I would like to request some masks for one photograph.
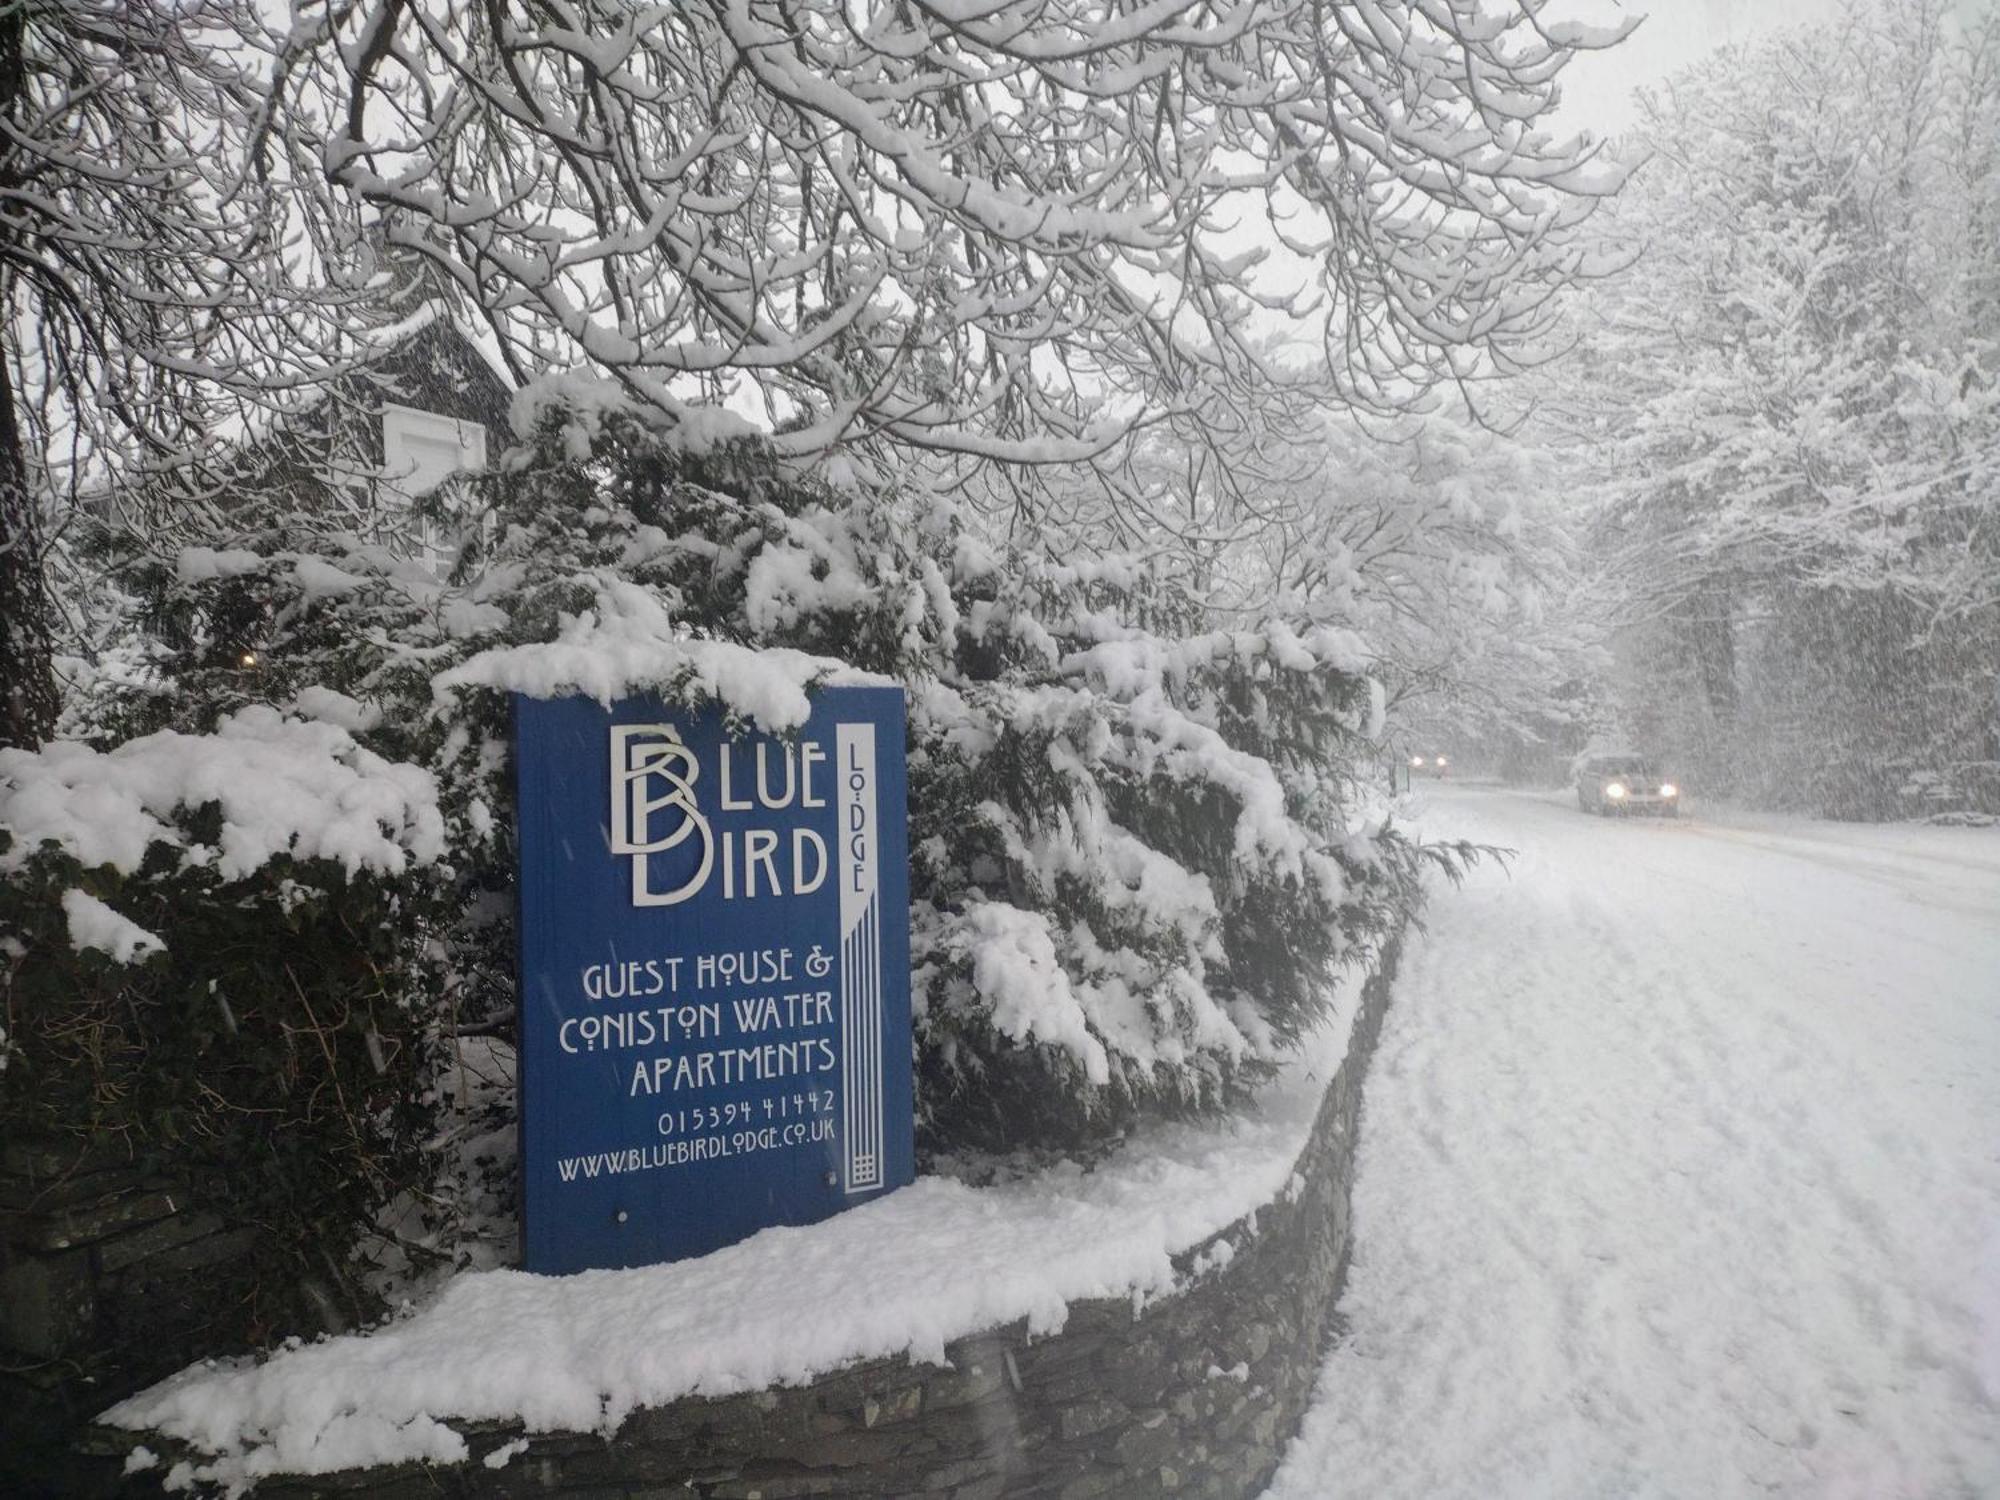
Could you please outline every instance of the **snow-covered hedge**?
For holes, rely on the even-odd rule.
[[[431,773],[382,758],[341,728],[252,705],[224,716],[206,734],[161,729],[103,751],[83,742],[55,740],[40,751],[0,750],[0,1133],[115,1151],[263,1230],[242,1301],[216,1310],[219,1342],[351,1319],[369,1311],[348,1263],[356,1238],[395,1195],[428,1180],[432,1115],[423,1093],[442,977],[424,944],[448,911],[444,826]]]
[[[781,731],[800,721],[807,688],[858,673],[907,685],[921,1124],[928,1147],[1089,1147],[1141,1111],[1215,1108],[1262,1077],[1325,1003],[1343,959],[1363,953],[1414,903],[1418,852],[1393,831],[1358,824],[1349,770],[1368,761],[1376,705],[1356,641],[1334,629],[1213,617],[1170,560],[1054,558],[995,545],[954,503],[908,483],[835,486],[779,465],[753,436],[714,422],[681,425],[631,409],[611,389],[571,379],[530,391],[516,416],[530,443],[457,499],[483,519],[447,579],[367,542],[293,518],[139,564],[130,575],[161,625],[151,669],[179,695],[147,691],[147,670],[125,670],[90,711],[166,721],[194,700],[220,708],[259,698],[341,723],[387,758],[425,765],[437,776],[461,904],[447,953],[459,1018],[493,1029],[509,1024],[511,828],[503,688],[609,697],[645,688],[693,705],[718,700],[742,721]]]
[[[0,855],[0,873],[17,869],[39,850],[58,850],[85,868],[107,866],[130,877],[159,844],[179,849],[184,868],[212,867],[223,882],[247,878],[279,856],[338,863],[350,876],[366,869],[389,876],[442,857],[445,839],[432,777],[420,768],[386,762],[337,725],[285,717],[269,706],[252,706],[225,717],[211,734],[191,735],[165,730],[129,740],[105,754],[81,742],[55,740],[37,753],[0,748],[0,819],[13,841]],[[185,808],[216,809],[214,840],[206,842],[174,821]]]

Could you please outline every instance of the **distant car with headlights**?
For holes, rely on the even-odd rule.
[[[1574,767],[1574,778],[1580,807],[1586,812],[1602,815],[1639,814],[1678,817],[1681,788],[1660,773],[1655,763],[1641,755],[1594,755],[1581,758]]]
[[[1413,755],[1410,760],[1412,775],[1427,774],[1443,779],[1448,775],[1449,759],[1446,755],[1439,754],[1434,756]]]

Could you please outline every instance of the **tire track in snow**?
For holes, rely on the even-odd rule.
[[[1328,1358],[1317,1403],[1270,1492],[1271,1498],[1718,1496],[1948,1497],[2000,1494],[2000,920],[1979,891],[1943,907],[1887,898],[1883,881],[1944,883],[1987,862],[2000,845],[1929,830],[1892,852],[1897,868],[1842,857],[1837,829],[1814,826],[1810,859],[1789,838],[1705,839],[1699,829],[1602,823],[1535,799],[1453,789],[1436,794],[1429,827],[1520,848],[1513,879],[1487,869],[1433,902],[1429,934],[1412,942],[1366,1096],[1346,1337]]]

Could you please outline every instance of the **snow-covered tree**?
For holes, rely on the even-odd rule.
[[[1587,268],[1573,232],[1615,179],[1588,145],[1539,130],[1570,57],[1619,34],[1545,20],[1541,2],[1177,0],[1136,9],[1088,0],[1015,0],[969,8],[815,0],[715,0],[637,9],[616,0],[466,7],[443,0],[374,0],[330,11],[294,37],[295,75],[329,125],[328,170],[486,310],[521,371],[585,360],[668,413],[700,401],[760,399],[782,453],[815,457],[923,450],[953,483],[1023,496],[1049,465],[1080,469],[1122,509],[1145,506],[1132,460],[1149,434],[1216,458],[1213,480],[1251,497],[1322,401],[1399,408],[1430,386],[1509,366],[1537,341],[1560,291]],[[1275,323],[1315,357],[1274,358],[1267,334]]]
[[[325,380],[346,294],[334,284],[343,212],[320,191],[317,142],[284,108],[259,7],[239,0],[132,6],[94,0],[9,5],[0,16],[0,473],[0,743],[34,743],[50,730],[59,707],[50,659],[65,626],[49,580],[50,549],[87,498],[104,506],[165,470],[189,471]],[[212,498],[214,482],[193,477],[180,486],[186,499]]]
[[[1303,513],[1258,547],[1282,600],[1311,619],[1348,624],[1365,642],[1371,672],[1383,685],[1395,742],[1499,754],[1508,746],[1535,743],[1562,726],[1550,719],[1564,690],[1593,671],[1599,607],[1583,578],[1556,456],[1520,434],[1500,434],[1442,413],[1388,430],[1331,429]]]
[[[1623,589],[1628,702],[1636,727],[1680,754],[1708,785],[1834,813],[1880,816],[1924,804],[2000,798],[1991,673],[2000,627],[1991,579],[2000,573],[2000,323],[1995,317],[2000,18],[1990,7],[1961,25],[1934,0],[1854,6],[1835,24],[1721,56],[1648,100],[1643,135],[1651,157],[1619,206],[1613,225],[1640,257],[1632,275],[1595,295],[1604,317],[1573,373],[1570,405],[1609,499],[1598,528],[1600,550]]]
[[[148,666],[107,687],[99,715],[199,731],[210,717],[259,700],[334,719],[390,760],[423,765],[437,778],[463,904],[439,1024],[505,1031],[513,1008],[508,952],[488,926],[512,920],[504,685],[530,677],[544,690],[655,690],[693,705],[720,700],[749,721],[762,711],[744,670],[718,671],[703,653],[751,647],[804,684],[845,663],[908,685],[913,910],[922,1116],[932,1146],[1081,1145],[1146,1111],[1216,1108],[1255,1082],[1324,1008],[1345,964],[1368,957],[1415,903],[1418,850],[1362,813],[1354,782],[1371,774],[1379,702],[1354,635],[1295,614],[1219,626],[1170,558],[1066,561],[985,542],[962,509],[905,484],[836,488],[785,462],[757,434],[711,411],[668,418],[605,383],[569,377],[538,384],[518,409],[531,447],[503,470],[468,486],[493,513],[490,540],[473,539],[447,579],[363,539],[274,524],[133,571],[157,624]],[[216,631],[256,649],[255,671],[204,644]]]
[[[1584,682],[1600,667],[1605,611],[1579,555],[1572,498],[1564,486],[1562,456],[1526,434],[1492,431],[1466,410],[1439,404],[1439,410],[1390,423],[1328,418],[1313,437],[1285,449],[1285,474],[1258,492],[1254,527],[1234,533],[1223,518],[1231,506],[1197,458],[1178,479],[1187,526],[1164,533],[1160,546],[1182,560],[1191,586],[1220,620],[1242,621],[1278,614],[1352,632],[1359,657],[1382,692],[1386,726],[1380,754],[1400,756],[1418,744],[1485,757],[1545,758],[1583,732]]]
[[[1185,498],[1138,461],[1149,446],[1199,466],[1248,523],[1325,401],[1392,409],[1433,385],[1506,369],[1545,329],[1555,295],[1586,268],[1573,231],[1613,182],[1588,145],[1537,131],[1569,57],[1616,34],[1544,23],[1540,7],[1379,0],[1322,10],[1291,0],[1119,10],[1029,5],[971,14],[752,5],[467,7],[386,3],[301,11],[274,31],[245,0],[212,0],[131,14],[66,0],[14,11],[0,42],[0,110],[7,114],[7,367],[0,397],[0,571],[9,738],[33,742],[54,720],[49,550],[77,503],[135,490],[184,519],[242,482],[241,445],[274,442],[298,406],[338,391],[353,303],[371,277],[360,215],[486,314],[516,374],[584,360],[669,413],[694,400],[760,398],[782,451],[863,464],[920,449],[936,482],[1019,506],[1031,524],[1131,546]]]

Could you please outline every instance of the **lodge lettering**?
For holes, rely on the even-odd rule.
[[[860,743],[851,743],[847,746],[848,754],[847,786],[850,796],[847,802],[848,856],[851,890],[857,892],[864,890],[864,880],[870,878],[872,869],[868,846],[870,830],[868,825],[870,811],[865,797],[869,790],[872,768],[862,764]]]

